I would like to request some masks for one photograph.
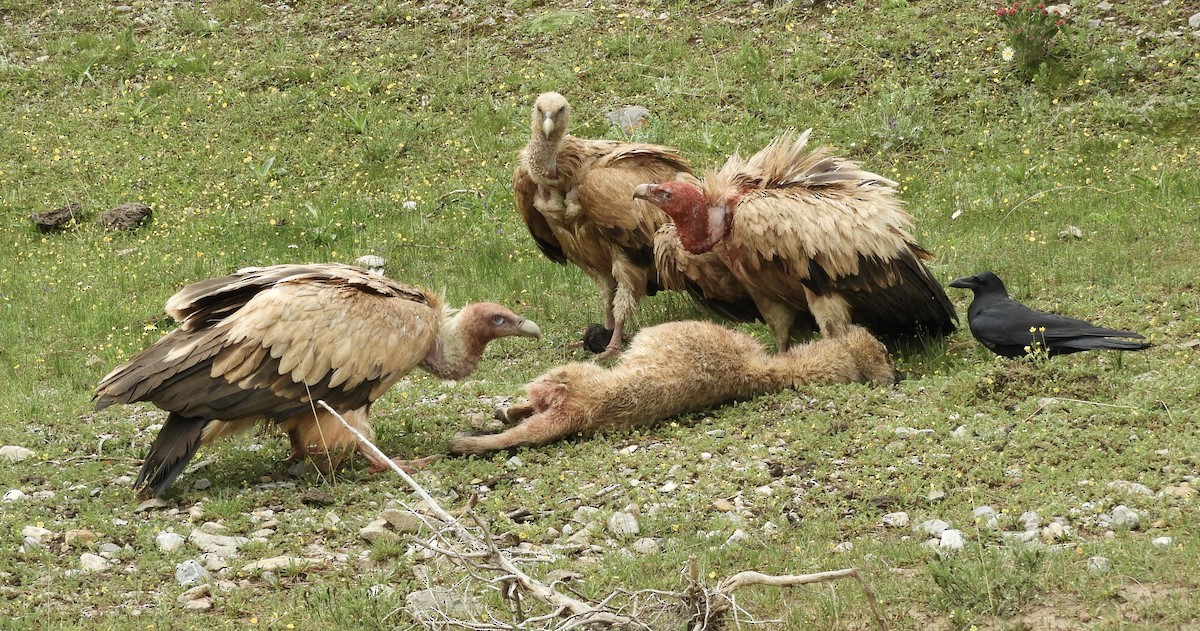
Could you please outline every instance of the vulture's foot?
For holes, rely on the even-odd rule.
[[[593,362],[598,362],[619,357],[623,350],[619,344],[617,345],[607,347],[604,351],[593,358]]]
[[[426,457],[413,460],[404,460],[393,458],[390,461],[407,473],[413,473],[433,463],[442,458],[442,454],[434,454]],[[371,473],[379,473],[383,471],[391,469],[390,465],[386,461],[373,463],[369,470]]]

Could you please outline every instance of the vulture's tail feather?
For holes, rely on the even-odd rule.
[[[187,417],[171,412],[147,454],[135,485],[136,490],[149,491],[155,497],[161,497],[193,457],[201,443],[202,430],[208,421],[204,419]]]

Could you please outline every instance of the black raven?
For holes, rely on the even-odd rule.
[[[1084,320],[1036,311],[1008,297],[1004,283],[991,271],[952,280],[950,287],[972,289],[974,298],[968,309],[968,325],[975,338],[994,353],[1007,357],[1020,357],[1028,355],[1033,351],[1043,351],[1050,356],[1092,350],[1141,350],[1151,347],[1149,343],[1110,338],[1129,338],[1144,339],[1143,335],[1134,332],[1098,327]]]

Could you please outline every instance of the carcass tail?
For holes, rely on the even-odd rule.
[[[160,498],[173,482],[182,472],[201,444],[202,430],[209,421],[203,419],[186,417],[175,413],[171,413],[150,448],[134,486],[144,494],[148,493]]]

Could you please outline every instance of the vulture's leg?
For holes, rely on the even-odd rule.
[[[623,349],[624,333],[624,326],[632,317],[636,310],[638,302],[644,297],[647,283],[646,271],[630,262],[618,260],[614,263],[613,270],[616,281],[616,289],[610,309],[613,319],[612,336],[604,352],[596,358],[601,359],[618,356]]]
[[[809,308],[817,323],[823,336],[830,337],[836,336],[842,333],[846,327],[852,323],[850,305],[841,295],[834,293],[823,295],[819,295],[806,288],[805,291]]]
[[[784,353],[790,346],[791,331],[795,320],[795,311],[787,305],[771,301],[758,301],[758,307],[775,340],[777,353]]]

